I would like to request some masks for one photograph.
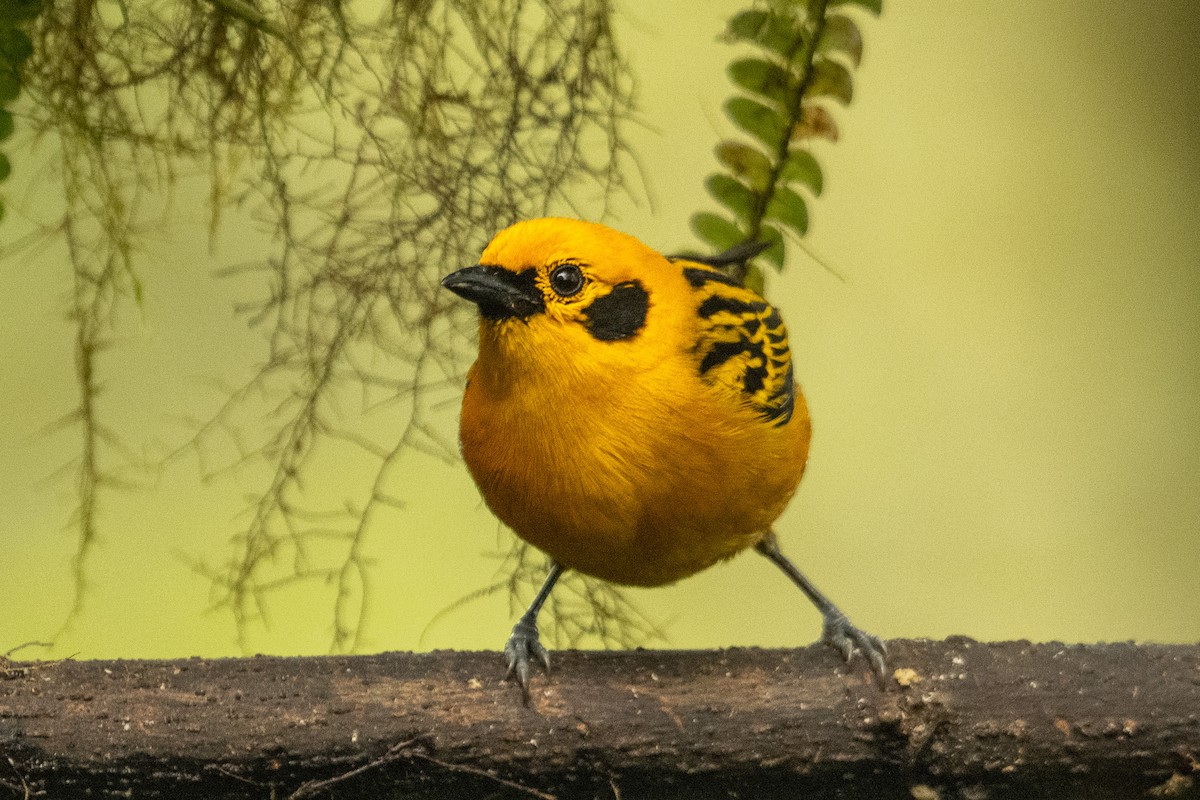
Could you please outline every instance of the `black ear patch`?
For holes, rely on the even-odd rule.
[[[599,297],[588,306],[585,312],[586,325],[589,332],[594,338],[603,341],[617,341],[633,337],[644,327],[649,305],[649,296],[639,281],[628,281],[616,285],[609,294]]]

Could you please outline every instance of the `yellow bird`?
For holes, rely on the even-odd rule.
[[[811,429],[806,403],[794,379],[785,326],[776,308],[714,267],[745,261],[762,249],[750,244],[709,260],[665,257],[634,238],[598,224],[560,218],[522,221],[496,234],[477,264],[447,275],[442,285],[479,306],[479,355],[470,370],[462,406],[460,438],[463,457],[489,508],[523,539],[551,556],[552,566],[545,583],[504,647],[510,676],[515,676],[527,698],[531,660],[549,667],[549,655],[538,639],[537,614],[564,568],[620,584],[656,587],[682,579],[752,546],[782,569],[824,614],[824,639],[849,657],[860,649],[881,681],[887,665],[881,640],[857,628],[781,554],[771,527],[791,498],[805,468]]]

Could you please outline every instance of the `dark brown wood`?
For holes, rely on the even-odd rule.
[[[1200,797],[1200,645],[983,643],[957,637],[944,641],[890,641],[890,657],[902,685],[880,692],[861,661],[848,670],[830,649],[555,653],[554,674],[534,677],[532,704],[524,707],[514,686],[500,682],[500,654],[449,652],[340,657],[37,663],[0,663],[0,796],[63,798],[117,794],[139,798],[481,798],[830,797],[853,798],[1111,798]]]

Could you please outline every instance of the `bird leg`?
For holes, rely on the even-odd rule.
[[[879,683],[883,686],[887,680],[886,646],[879,638],[854,626],[844,614],[804,576],[794,564],[782,554],[773,531],[767,531],[763,538],[755,545],[755,549],[782,570],[810,600],[823,615],[823,640],[841,652],[848,662],[857,648],[867,660]]]
[[[550,570],[541,588],[528,608],[515,625],[504,649],[507,665],[506,680],[514,676],[522,691],[524,703],[528,704],[530,698],[528,684],[532,659],[540,662],[548,673],[550,666],[549,653],[540,642],[537,624],[537,616],[562,572],[563,568],[557,562],[551,562]]]

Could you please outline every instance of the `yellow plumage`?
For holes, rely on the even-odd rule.
[[[684,578],[754,543],[782,512],[803,473],[810,432],[807,410],[798,391],[789,419],[769,419],[760,406],[792,374],[787,367],[770,376],[773,388],[748,395],[741,376],[757,362],[743,353],[701,373],[700,364],[712,348],[746,335],[744,323],[728,310],[704,318],[698,309],[711,296],[761,305],[763,318],[774,311],[749,290],[727,284],[722,273],[696,263],[672,262],[630,237],[598,225],[562,219],[522,222],[498,234],[479,261],[514,271],[533,268],[545,302],[545,313],[482,321],[479,356],[469,374],[462,410],[461,440],[464,457],[490,508],[516,533],[569,568],[621,584],[658,585]],[[631,336],[607,341],[595,338],[584,321],[591,304],[626,282],[640,283],[649,299],[644,325]],[[587,283],[575,297],[561,298],[549,287],[548,277],[555,264],[578,263]],[[684,270],[711,275],[712,280],[688,282]],[[786,337],[773,351],[788,364]],[[756,336],[765,340],[767,325],[760,323]]]
[[[681,579],[753,545],[787,571],[826,614],[826,636],[848,655],[863,636],[778,553],[770,527],[789,501],[804,471],[811,431],[807,407],[794,379],[785,327],[777,311],[756,294],[703,263],[665,257],[635,239],[599,224],[550,217],[518,223],[497,234],[481,255],[480,264],[449,275],[444,285],[480,306],[479,356],[468,374],[459,433],[464,458],[490,509],[522,538],[550,555],[558,565],[618,583],[653,587]],[[509,641],[509,663],[525,686],[530,654],[546,659],[537,638],[536,613],[558,574],[557,569]]]

